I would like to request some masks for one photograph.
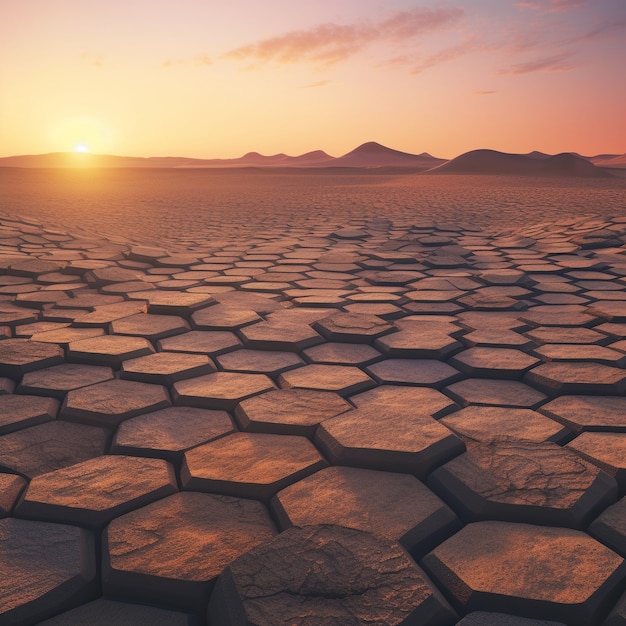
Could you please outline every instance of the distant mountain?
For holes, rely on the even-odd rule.
[[[334,159],[332,167],[355,167],[359,168],[378,167],[407,167],[419,169],[427,169],[446,162],[444,159],[438,159],[426,153],[416,155],[391,149],[375,142],[368,142],[363,144],[341,157]]]
[[[582,157],[568,153],[551,156],[540,153],[530,153],[530,155],[512,154],[489,150],[475,150],[463,154],[427,172],[439,174],[474,174],[540,176],[597,177],[608,177],[610,174]]]
[[[615,168],[622,169],[626,168],[626,154],[618,155],[606,154],[589,157],[583,157],[598,167],[609,168]]]

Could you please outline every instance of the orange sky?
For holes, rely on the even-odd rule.
[[[406,152],[428,152],[446,158],[480,147],[520,153],[536,149],[547,152],[577,151],[587,155],[626,152],[626,70],[626,2],[622,0],[452,0],[448,2],[393,0],[140,0],[21,0],[0,3],[0,156],[68,151],[84,144],[91,152],[139,156],[238,157],[251,149],[266,154],[284,152],[294,155],[320,148],[337,157],[369,139]]]

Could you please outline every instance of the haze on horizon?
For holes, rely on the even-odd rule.
[[[626,152],[626,125],[623,112],[626,92],[622,61],[626,56],[626,4],[621,0],[412,0],[299,0],[231,0],[132,0],[25,0],[0,5],[0,156],[83,150],[120,155],[234,158],[248,152],[300,154],[321,148],[335,157],[370,139],[409,153],[427,152],[446,159],[479,147],[521,153],[539,150],[548,153],[575,151],[586,155]]]

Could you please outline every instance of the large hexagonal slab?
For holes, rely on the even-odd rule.
[[[372,343],[375,339],[393,331],[394,327],[382,319],[374,315],[357,314],[340,312],[325,318],[314,323],[314,328],[322,334],[327,340],[332,341],[355,343]]]
[[[124,420],[145,413],[170,406],[169,395],[165,387],[132,381],[114,379],[109,381],[71,391],[68,394],[61,409],[61,417],[85,423],[108,426],[115,426]]]
[[[53,344],[35,342],[28,339],[5,339],[0,342],[0,375],[17,380],[25,373],[55,365],[62,362],[64,353],[60,346]]]
[[[581,531],[532,525],[490,521],[470,524],[423,559],[421,563],[437,582],[446,588],[458,607],[465,612],[477,610],[511,612],[525,617],[558,620],[574,626],[586,626],[596,623],[607,598],[626,575],[623,559]]]
[[[43,396],[51,396],[62,400],[69,391],[113,379],[113,372],[110,367],[69,363],[63,363],[58,365],[25,374],[18,388],[19,393],[31,394]]]
[[[236,433],[208,443],[186,452],[181,470],[181,481],[185,489],[194,490],[267,500],[279,490],[326,466],[326,462],[307,438],[297,436],[248,433]]]
[[[350,410],[352,407],[339,395],[332,392],[303,389],[281,389],[268,392],[243,401],[235,408],[235,416],[241,428],[250,432],[263,432],[281,434],[303,435],[311,437],[320,423],[330,418]]]
[[[593,431],[613,431],[626,432],[626,398],[617,396],[594,396],[572,395],[570,396],[561,396],[541,406],[539,411],[550,417],[563,423],[574,431],[579,432],[588,430]]]
[[[334,392],[344,396],[364,391],[377,385],[367,374],[357,367],[333,365],[312,364],[285,372],[279,376],[278,381],[281,387],[320,390]]]
[[[382,384],[400,384],[436,387],[442,387],[455,381],[463,376],[460,372],[446,363],[432,359],[388,359],[374,364],[366,368],[366,371]]]
[[[24,478],[16,474],[0,473],[0,517],[6,517],[10,514],[18,497],[27,483]]]
[[[556,395],[567,394],[580,394],[617,395],[626,392],[626,370],[598,363],[576,361],[578,362],[556,362],[544,363],[527,372],[524,378],[525,382],[548,394]]]
[[[75,526],[71,526],[7,518],[0,521],[0,621],[8,626],[16,626],[22,624],[34,624],[60,611],[70,608],[79,602],[91,599],[97,594],[95,545],[94,538],[90,532]]]
[[[617,484],[613,478],[572,452],[553,443],[509,442],[501,441],[477,445],[429,475],[427,484],[450,503],[466,520],[495,519],[582,528],[596,514],[617,499]]]
[[[94,528],[103,526],[115,517],[178,491],[173,466],[161,459],[150,459],[116,455],[109,455],[92,459],[33,478],[24,496],[16,509],[16,515],[21,517],[74,524]]]
[[[452,400],[437,390],[424,387],[415,387],[391,385],[382,385],[371,390],[352,396],[349,400],[360,408],[379,408],[383,410],[402,411],[412,411],[418,406],[420,414],[427,415],[438,418],[447,414],[459,408]]]
[[[422,572],[395,542],[375,537],[361,531],[333,526],[316,526],[291,529],[233,562],[219,579],[210,602],[208,616],[211,623],[226,626],[273,626],[277,624],[313,624],[382,624],[393,626],[404,624],[428,624],[434,626],[452,625],[457,617],[447,603]]]
[[[315,434],[315,441],[322,452],[333,464],[345,465],[392,471],[412,473],[423,479],[432,469],[466,450],[464,443],[446,427],[428,415],[421,414],[418,409],[411,411],[366,406],[324,421]]]
[[[173,495],[113,520],[105,531],[103,538],[103,585],[105,593],[160,604],[164,603],[196,610],[203,607],[216,578],[231,561],[271,538],[275,529],[267,510],[260,502],[200,493],[185,492]]]
[[[284,529],[292,525],[299,526],[314,524],[333,524],[367,531],[399,542],[414,555],[423,554],[461,527],[455,514],[434,494],[412,475],[346,467],[328,467],[280,491],[272,500],[271,506],[280,525]]]
[[[539,360],[519,350],[508,348],[474,347],[457,354],[450,359],[450,363],[470,376],[490,378],[521,379],[524,373],[532,367],[538,364]]]
[[[138,357],[153,353],[154,349],[147,339],[140,337],[130,337],[111,335],[107,335],[99,337],[78,341],[69,345],[67,356],[68,360],[83,363],[88,363],[98,365],[107,365],[117,369],[124,360]]]
[[[539,391],[519,381],[511,380],[474,378],[469,378],[452,384],[445,389],[448,394],[463,406],[472,405],[491,405],[509,407],[534,408],[547,400],[547,396]]]
[[[44,398],[35,396],[11,394],[4,394],[0,396],[0,435],[36,425],[53,419],[56,417],[59,407],[59,402],[51,398]]]
[[[213,372],[217,369],[207,355],[172,352],[159,352],[141,357],[124,361],[121,368],[120,377],[124,379],[163,385],[170,385],[177,381]]]

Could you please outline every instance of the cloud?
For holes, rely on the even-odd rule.
[[[488,48],[486,44],[480,43],[476,40],[472,38],[468,38],[462,43],[444,49],[440,51],[425,57],[416,65],[411,70],[411,74],[419,74],[431,68],[469,54],[484,50]]]
[[[185,59],[167,60],[162,63],[162,68],[170,68],[178,66],[181,67],[185,66],[188,67],[196,67],[209,66],[213,65],[213,61],[206,55],[200,55],[193,58]]]
[[[588,0],[525,0],[514,3],[518,8],[551,13],[568,11],[588,4]]]
[[[498,73],[506,75],[522,75],[541,72],[560,72],[569,71],[579,66],[581,62],[575,62],[572,58],[576,53],[569,51],[549,56],[514,64],[500,70]]]
[[[376,22],[366,21],[354,24],[345,24],[325,23],[309,29],[294,31],[231,50],[224,57],[236,60],[255,60],[263,62],[293,63],[304,61],[332,65],[349,58],[368,46],[378,42],[401,43],[422,35],[437,31],[459,21],[465,15],[462,8],[444,8],[432,9],[417,7],[406,11],[396,13],[385,19]]]

